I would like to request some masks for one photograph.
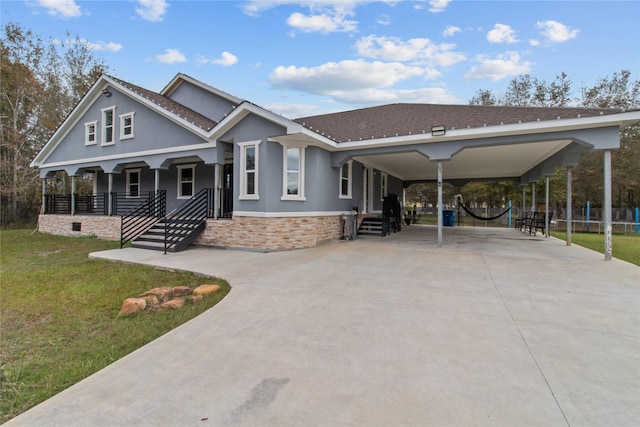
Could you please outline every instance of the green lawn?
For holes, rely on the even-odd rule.
[[[91,238],[78,238],[54,236],[22,230],[10,230],[0,232],[0,318],[1,322],[0,371],[0,423],[5,422],[203,312],[221,300],[230,290],[228,283],[219,279],[202,277],[190,273],[170,272],[142,266],[115,263],[87,258],[90,252],[117,248],[117,243]],[[222,291],[194,305],[188,304],[178,311],[145,312],[127,317],[116,317],[122,301],[155,287],[184,285],[192,287],[205,283],[216,283],[222,286]]]
[[[612,253],[613,257],[632,263],[636,265],[640,266],[640,235],[633,234],[629,235],[624,235],[614,234],[612,244]],[[604,254],[604,235],[595,233],[572,233],[572,244],[579,245],[599,252]],[[552,231],[550,235],[566,241],[566,232]]]

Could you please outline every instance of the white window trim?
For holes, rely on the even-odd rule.
[[[286,201],[306,201],[305,194],[305,146],[295,145],[282,145],[283,149],[283,183],[281,200]],[[300,150],[298,174],[298,184],[299,194],[295,195],[291,195],[287,194],[288,174],[289,173],[288,166],[287,150],[295,148]]]
[[[120,120],[120,135],[119,139],[122,140],[130,139],[134,138],[134,116],[135,112],[130,112],[128,113],[122,114],[119,116]],[[124,133],[125,129],[124,120],[127,118],[131,118],[131,134],[129,135],[125,135]]]
[[[180,200],[186,200],[190,199],[195,195],[196,185],[196,177],[195,170],[196,164],[187,164],[183,165],[177,165],[177,189],[176,198]],[[192,195],[187,196],[183,196],[181,193],[182,189],[181,172],[184,169],[192,169]]]
[[[384,172],[381,172],[380,185],[381,199],[379,200],[384,201],[384,196],[385,198],[388,194],[387,195],[388,189],[388,174]]]
[[[102,115],[101,138],[101,145],[106,146],[115,145],[115,114],[116,106],[111,106],[106,108],[101,109]],[[106,132],[106,124],[105,115],[107,111],[112,111],[112,138],[111,142],[105,142]]]
[[[342,181],[343,183],[342,171],[344,164],[339,168],[339,186],[338,193],[340,199],[352,199],[352,187],[353,181],[352,177],[353,169],[353,160],[350,160],[345,163],[348,167],[348,175],[347,179],[348,183],[347,195],[342,194]]]
[[[98,121],[91,121],[93,122],[88,122],[84,124],[85,130],[85,144],[86,146],[97,145],[98,131]],[[94,138],[93,141],[89,141],[89,134],[90,136],[89,127],[93,126],[94,130],[93,134]]]
[[[262,141],[252,141],[237,143],[240,150],[240,177],[239,200],[259,200],[259,147]],[[246,170],[246,149],[250,147],[255,147],[255,171],[254,169],[255,178],[254,182],[255,194],[247,194]]]
[[[141,180],[142,182],[141,173],[141,169],[139,168],[137,169],[128,169],[124,172],[126,172],[126,197],[129,198],[140,198],[141,196]],[[131,196],[130,193],[130,185],[131,183],[130,178],[130,174],[135,172],[139,173],[138,174],[138,195],[136,196]]]

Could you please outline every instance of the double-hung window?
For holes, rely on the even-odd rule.
[[[91,122],[85,123],[85,145],[96,145],[97,143],[97,121],[95,121]]]
[[[253,141],[251,142],[243,142],[238,144],[240,151],[240,164],[241,168],[240,175],[240,187],[239,198],[242,200],[259,200],[259,147],[260,141]]]
[[[181,165],[177,166],[178,186],[178,199],[188,199],[192,197],[195,193],[195,165]]]
[[[304,170],[305,148],[296,146],[283,146],[283,187],[282,200],[305,200],[304,191]]]
[[[140,196],[141,171],[141,169],[127,169],[126,172],[126,182],[127,194],[126,194],[128,198],[139,198]]]
[[[101,110],[102,112],[102,145],[110,145],[114,144],[114,122],[115,106],[113,107],[109,107]]]
[[[134,137],[134,113],[133,112],[120,115],[120,140],[129,139]]]
[[[343,164],[340,170],[340,183],[339,181],[340,189],[339,198],[344,199],[352,199],[352,159]]]

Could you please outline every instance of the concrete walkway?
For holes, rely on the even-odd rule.
[[[552,238],[532,237],[513,230],[472,228],[445,229],[443,248],[437,249],[435,228],[413,226],[383,239],[371,236],[331,243],[314,249],[274,253],[259,253],[198,248],[175,254],[129,249],[94,253],[92,257],[183,269],[223,277],[233,286],[229,295],[214,308],[9,422],[8,426],[478,426],[637,426],[640,419],[640,268],[617,260],[603,262],[603,255]]]

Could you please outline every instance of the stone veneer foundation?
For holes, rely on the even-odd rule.
[[[40,215],[38,222],[38,231],[55,235],[72,236],[95,236],[102,239],[109,240],[119,240],[120,236],[121,220],[120,216],[69,215]],[[81,231],[73,231],[73,223],[78,223]]]
[[[232,219],[208,220],[205,230],[194,243],[199,245],[261,251],[277,251],[315,247],[328,241],[341,238],[343,234],[343,221],[341,216],[287,217],[253,217],[236,215]]]
[[[268,252],[315,247],[326,242],[341,238],[343,234],[343,222],[341,214],[332,216],[294,217],[261,217],[235,216],[231,219],[207,220],[206,228],[194,243],[198,245],[234,249],[242,249]],[[56,235],[73,236],[93,236],[109,240],[120,240],[120,216],[39,215],[39,231]],[[73,231],[73,223],[80,224],[80,231]]]

